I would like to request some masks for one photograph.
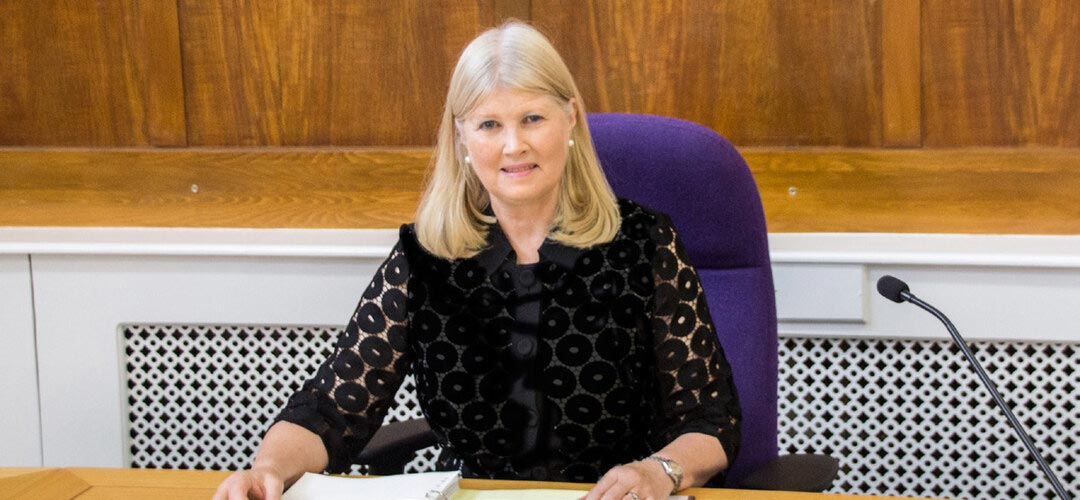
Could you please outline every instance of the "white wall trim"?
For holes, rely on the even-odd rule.
[[[1032,267],[1080,268],[1080,235],[993,235],[870,233],[774,233],[769,235],[771,257],[774,263],[838,263],[952,266]]]
[[[0,254],[80,255],[212,256],[291,257],[386,257],[398,237],[397,229],[257,229],[235,228],[173,228],[27,227],[0,227]]]
[[[233,228],[136,228],[66,227],[0,227],[0,254],[226,256],[323,257],[381,257],[387,255],[397,238],[397,229],[255,229]],[[769,235],[772,261],[776,263],[829,263],[960,266],[1080,268],[1080,235],[993,235],[869,233],[774,233]]]

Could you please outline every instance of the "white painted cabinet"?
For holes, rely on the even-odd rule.
[[[6,405],[0,416],[0,466],[125,466],[124,369],[119,326],[126,324],[207,324],[337,326],[345,324],[367,282],[396,239],[396,231],[0,228],[0,367],[0,396]],[[947,339],[947,334],[935,319],[912,306],[894,304],[876,295],[875,280],[883,274],[894,274],[908,281],[916,294],[947,312],[968,339],[1080,341],[1080,237],[1007,237],[939,235],[774,235],[770,237],[776,282],[781,336]]]

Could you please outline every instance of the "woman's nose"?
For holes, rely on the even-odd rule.
[[[505,131],[504,154],[510,156],[514,156],[523,153],[527,148],[527,144],[520,130],[509,126]]]

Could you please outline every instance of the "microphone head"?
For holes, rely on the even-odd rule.
[[[877,283],[877,288],[880,294],[886,298],[895,302],[900,303],[906,300],[901,294],[905,292],[909,292],[909,288],[907,284],[901,280],[890,275],[885,275],[880,278]]]

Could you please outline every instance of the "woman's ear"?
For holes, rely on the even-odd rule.
[[[468,155],[468,150],[466,147],[464,135],[464,128],[461,122],[455,119],[454,124],[454,142],[457,150],[461,151],[463,155]]]
[[[569,108],[569,121],[571,129],[576,126],[576,122],[578,117],[578,107],[576,98],[572,98],[568,100]]]

